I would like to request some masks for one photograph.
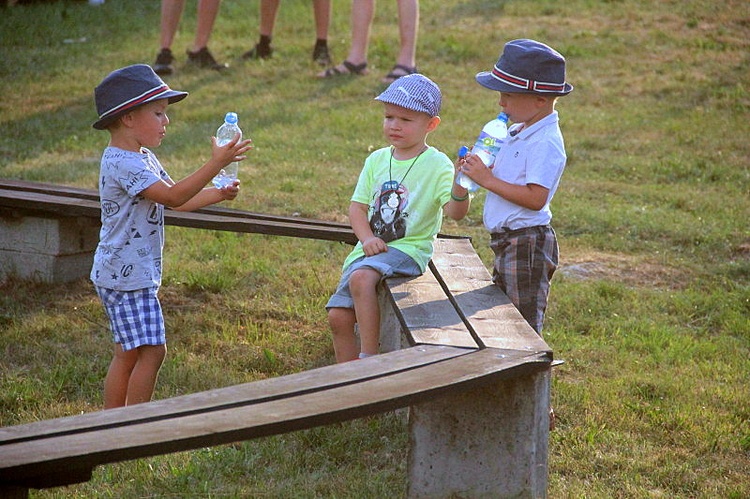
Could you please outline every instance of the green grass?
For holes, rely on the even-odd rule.
[[[479,127],[497,112],[497,96],[474,83],[474,73],[492,67],[505,41],[523,36],[543,40],[564,53],[575,91],[557,104],[570,161],[552,208],[563,263],[553,285],[544,337],[564,364],[554,371],[552,398],[560,424],[550,437],[550,498],[742,498],[750,496],[750,250],[750,4],[744,1],[535,0],[423,1],[418,53],[419,68],[441,86],[444,95],[443,122],[429,142],[449,154],[473,139]],[[394,62],[397,36],[395,2],[378,2],[370,55],[370,77],[318,82],[310,58],[314,34],[310,1],[283,1],[275,34],[276,58],[245,63],[238,57],[257,40],[257,4],[224,2],[210,45],[215,54],[232,65],[226,75],[187,69],[182,55],[195,30],[194,5],[189,3],[174,47],[179,71],[167,82],[191,95],[170,109],[168,136],[156,153],[174,178],[184,177],[209,157],[209,140],[225,111],[234,110],[257,147],[241,166],[242,193],[230,206],[253,211],[344,221],[349,197],[367,152],[382,145],[380,106],[371,100],[382,88],[378,80]],[[313,368],[334,362],[324,308],[349,247],[342,244],[167,227],[163,296],[170,348],[155,394],[159,399]],[[105,133],[94,131],[93,87],[111,70],[134,62],[153,62],[158,45],[159,3],[124,0],[93,8],[82,2],[50,2],[0,9],[0,176],[95,188]],[[400,412],[276,437],[96,468],[90,483],[32,493],[34,497],[387,497],[405,493],[406,425]],[[9,425],[97,410],[112,346],[103,311],[88,281],[44,286],[12,280],[0,286],[0,425]],[[482,193],[463,222],[445,222],[444,232],[470,235],[486,264],[492,257],[481,221]],[[349,3],[337,2],[330,39],[336,61],[348,51]]]

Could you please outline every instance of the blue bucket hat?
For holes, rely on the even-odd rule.
[[[166,98],[170,104],[177,102],[185,98],[189,94],[186,92],[171,90],[167,84],[147,64],[137,64],[115,70],[105,77],[95,89],[94,98],[99,119],[93,124],[94,129],[104,130],[119,117],[139,106],[152,101]]]
[[[431,80],[422,74],[416,73],[403,76],[397,79],[388,86],[389,87],[374,99],[376,100],[395,105],[418,112],[422,112],[427,114],[431,117],[437,116],[440,111],[442,98],[440,88]]]
[[[506,43],[502,54],[492,70],[478,73],[475,80],[483,86],[492,90],[510,93],[526,93],[556,96],[566,95],[573,90],[573,86],[566,82],[565,60],[563,56],[550,47],[540,42],[528,39],[518,39]]]

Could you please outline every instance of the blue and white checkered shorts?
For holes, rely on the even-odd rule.
[[[97,292],[104,306],[109,319],[115,343],[121,344],[123,350],[126,351],[144,345],[162,345],[166,343],[165,329],[162,311],[158,296],[158,288],[154,287],[130,291],[120,291],[100,287],[96,287]]]

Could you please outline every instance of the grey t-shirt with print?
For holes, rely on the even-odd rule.
[[[145,148],[139,153],[108,146],[102,155],[99,188],[101,203],[101,222],[100,241],[96,250],[90,278],[96,286],[123,291],[127,291],[160,286],[162,271],[162,254],[164,238],[164,206],[144,198],[140,192],[159,181],[173,182],[154,154]]]

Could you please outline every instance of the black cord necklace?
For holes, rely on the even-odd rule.
[[[426,145],[414,159],[408,168],[406,172],[399,183],[399,185],[402,184],[406,177],[409,173],[414,165],[421,156],[427,149]],[[391,147],[389,163],[389,179],[392,183],[393,180],[392,175],[392,163],[393,157],[394,147]]]

